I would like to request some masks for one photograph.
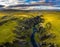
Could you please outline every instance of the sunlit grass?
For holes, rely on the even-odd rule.
[[[4,24],[1,26],[0,27],[0,44],[7,42],[13,43],[11,42],[14,41],[15,37],[14,38],[15,34],[14,35],[13,31],[15,28],[14,27],[16,26],[16,22],[14,21],[8,21],[8,22]]]
[[[10,15],[14,16],[18,18],[21,18],[23,20],[21,17],[32,18],[30,17],[36,16],[40,14],[42,14],[44,17],[45,21],[44,25],[49,22],[52,24],[52,28],[49,32],[48,30],[49,33],[54,33],[55,36],[56,34],[56,38],[52,39],[52,38],[45,41],[49,42],[53,42],[59,44],[60,44],[60,12],[56,12],[52,11],[54,12],[45,11],[41,11],[39,12],[8,12],[10,13],[6,12],[0,12],[0,17],[1,17],[5,15]],[[14,34],[12,32],[13,28],[16,24],[16,22],[10,22],[9,20],[9,22],[5,24],[2,26],[0,26],[0,43],[7,41],[11,41],[10,42],[14,40],[14,36],[13,38]],[[39,39],[38,36],[37,38],[38,34],[36,34],[36,39],[39,43]]]
[[[47,40],[48,42],[52,42],[58,44],[60,44],[60,18],[59,20],[60,16],[59,17],[60,13],[59,15],[60,12],[54,12],[56,13],[52,12],[46,12],[44,13],[43,13],[45,21],[45,23],[50,22],[52,25],[52,29],[49,31],[52,33],[57,36],[55,37],[57,38],[52,39],[52,38]]]

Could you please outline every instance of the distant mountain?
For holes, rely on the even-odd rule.
[[[4,5],[0,5],[0,7],[4,7]]]

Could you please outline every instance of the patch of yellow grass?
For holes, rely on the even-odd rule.
[[[44,25],[45,24],[49,22],[52,24],[52,30],[50,32],[54,33],[55,36],[56,34],[56,38],[52,39],[45,40],[48,42],[53,42],[59,44],[60,44],[60,12],[53,11],[49,12],[51,11],[39,11],[41,12],[38,11],[36,12],[11,12],[7,13],[9,12],[5,13],[1,13],[0,11],[0,17],[6,15],[12,15],[19,18],[24,17],[30,18],[34,16],[36,16],[40,14],[42,14],[44,17],[45,21]],[[0,26],[0,31],[1,29],[2,31],[6,33],[7,32],[8,33],[7,30],[8,32],[7,28],[9,27],[7,27],[2,27],[7,29],[5,30],[7,31],[5,31],[2,29],[1,28]],[[6,39],[3,40],[3,38],[1,38],[1,34],[0,32],[0,37],[1,39],[0,40],[1,43],[1,40],[6,41]],[[13,27],[12,26],[13,24],[10,26],[12,29]],[[39,41],[38,37],[36,40]],[[10,31],[9,32],[11,33],[11,30],[9,28]],[[38,36],[37,34],[36,38]],[[8,34],[5,34],[5,36],[6,35]],[[8,40],[10,40],[9,38]]]

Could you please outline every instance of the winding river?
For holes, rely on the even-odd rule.
[[[33,46],[34,47],[38,47],[38,46],[34,38],[35,38],[35,33],[38,31],[36,27],[34,25],[33,30],[33,32],[31,36],[31,42]]]

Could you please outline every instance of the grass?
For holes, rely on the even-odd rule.
[[[12,42],[15,38],[14,39],[15,34],[13,32],[15,25],[16,27],[16,22],[12,21],[10,21],[4,24],[5,25],[0,26],[0,44],[7,42],[13,43]]]
[[[44,13],[45,16],[44,16],[46,20],[45,22],[48,23],[46,22],[50,22],[52,24],[52,28],[50,32],[56,35],[56,38],[54,39],[50,39],[49,41],[47,40],[49,42],[53,42],[59,44],[60,44],[60,15],[59,17],[60,13],[59,15],[60,12],[54,12],[56,13],[52,12],[54,13],[50,12],[52,13]]]
[[[52,25],[52,29],[47,31],[50,33],[54,33],[52,34],[56,35],[56,38],[52,39],[54,38],[51,38],[44,41],[48,42],[52,42],[58,44],[59,46],[60,47],[60,15],[59,17],[60,13],[60,12],[50,12],[46,11],[48,12],[42,12],[43,15],[45,20],[44,27],[46,24],[46,23],[50,22]],[[39,41],[38,41],[39,37],[38,39],[38,35],[36,36],[38,42],[41,42]]]
[[[54,11],[49,11],[51,12],[47,11],[39,11],[37,12],[0,12],[0,18],[5,15],[10,15],[10,14],[18,18],[19,18],[23,19],[21,17],[31,18],[31,17],[41,14],[44,16],[45,21],[44,25],[45,27],[46,23],[50,22],[52,25],[52,29],[49,31],[47,32],[52,33],[57,36],[55,37],[57,38],[52,39],[48,39],[44,41],[51,42],[53,42],[60,45],[60,12],[56,11],[58,12]],[[0,43],[6,42],[7,41],[12,42],[14,39],[14,34],[12,32],[13,29],[16,24],[17,23],[13,21],[9,21],[9,22],[5,24],[2,26],[0,26]],[[40,41],[38,35],[36,33],[36,37],[35,37],[37,42],[39,42]],[[59,45],[59,47],[60,47],[60,46]]]

